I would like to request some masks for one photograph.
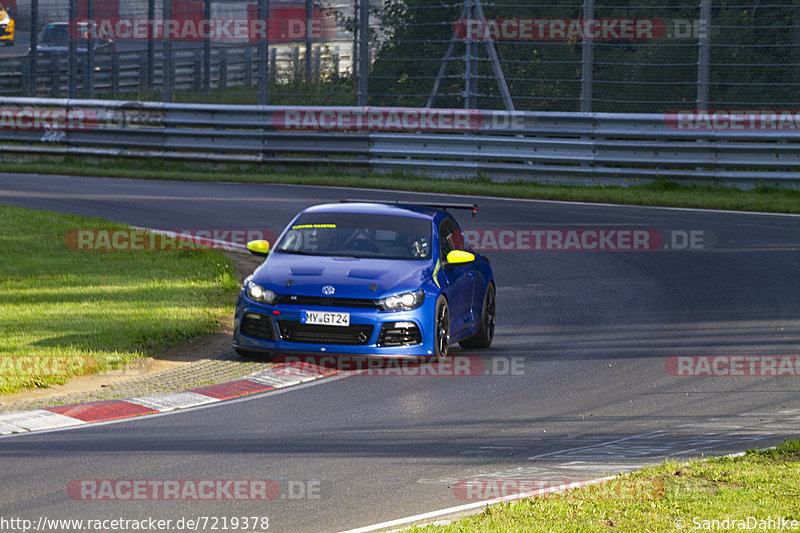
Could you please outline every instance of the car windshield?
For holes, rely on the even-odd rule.
[[[44,28],[40,35],[39,41],[43,43],[65,43],[69,41],[69,35],[66,25],[51,25]]]
[[[431,221],[427,219],[392,215],[380,215],[349,213],[306,213],[297,219],[288,230],[276,247],[277,252],[322,256],[344,256],[364,258],[420,260],[430,258],[431,242]]]

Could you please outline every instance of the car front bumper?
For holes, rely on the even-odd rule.
[[[13,41],[15,37],[15,24],[12,22],[4,26],[0,24],[0,40],[9,40]]]
[[[332,354],[347,354],[371,356],[431,356],[434,352],[434,335],[435,298],[427,297],[421,306],[415,310],[390,312],[371,308],[348,308],[310,305],[266,304],[250,300],[241,292],[236,306],[233,341],[234,348],[275,353]],[[350,324],[348,328],[337,326],[311,326],[300,323],[301,311],[342,312],[350,313]]]

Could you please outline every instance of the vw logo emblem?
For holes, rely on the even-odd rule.
[[[327,285],[322,287],[322,293],[326,295],[332,295],[336,292],[334,287],[330,285]]]

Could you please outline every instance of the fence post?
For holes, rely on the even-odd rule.
[[[202,88],[206,87],[206,80],[205,76],[207,71],[204,66],[206,57],[203,50],[195,49],[193,52],[193,81],[192,86],[194,90],[198,90]]]
[[[292,81],[295,82],[301,77],[300,72],[300,62],[299,47],[296,46],[292,48]]]
[[[151,22],[148,25],[147,48],[145,56],[145,66],[146,64],[145,74],[144,87],[151,96],[154,89],[154,72],[155,68],[154,63],[154,49],[155,45],[154,40],[154,36],[152,30],[152,22],[155,18],[155,0],[148,0],[148,20]]]
[[[111,83],[112,93],[116,96],[119,92],[119,83],[120,67],[119,56],[115,49],[111,54]]]
[[[709,80],[710,58],[710,42],[711,0],[701,0],[700,11],[700,17],[698,41],[698,72],[697,95],[697,108],[700,110],[707,110],[709,101]]]
[[[227,89],[228,69],[228,56],[226,48],[219,48],[219,76],[218,89]]]
[[[588,113],[592,111],[593,79],[593,39],[585,35],[582,44],[582,63],[581,74],[582,72],[581,84],[580,111]],[[583,20],[594,19],[594,0],[584,0],[583,11]]]
[[[38,43],[38,0],[31,0],[30,46],[31,50],[29,68],[29,81],[26,94],[32,96],[36,96],[37,90],[37,73]]]
[[[152,98],[152,89],[153,81],[152,64],[148,57],[149,51],[145,50],[137,53],[139,60],[139,66],[138,71],[140,75],[139,80],[139,89],[140,95],[149,94]]]
[[[353,25],[353,34],[352,65],[353,80],[358,80],[359,72],[359,48],[360,44],[359,37],[359,6],[360,0],[353,0],[353,12],[354,16]]]
[[[87,69],[86,82],[87,93],[89,98],[94,98],[94,91],[95,77],[94,73],[95,63],[95,58],[94,41],[89,32],[86,42],[87,47],[86,68]],[[94,18],[95,6],[95,0],[87,0],[87,17],[90,21]]]
[[[70,38],[68,48],[68,98],[75,98],[77,94],[77,44],[75,38]],[[69,0],[69,23],[72,25],[77,17],[77,0]]]
[[[305,0],[305,27],[304,31],[305,35],[305,74],[304,78],[306,83],[311,83],[312,79],[313,44],[311,37],[312,15],[312,4],[311,0]]]
[[[244,50],[244,54],[243,61],[244,65],[243,69],[244,79],[243,83],[246,88],[252,87],[252,59],[252,50],[248,45]]]
[[[51,71],[51,93],[53,97],[58,97],[60,89],[61,81],[61,60],[58,54],[52,54],[50,63]]]
[[[369,0],[360,0],[359,19],[359,38],[360,40],[358,76],[358,86],[357,97],[359,106],[364,106],[368,105],[368,76],[370,60],[369,53]]]
[[[274,84],[277,72],[277,49],[270,49],[269,77],[269,81]]]
[[[312,57],[313,61],[312,70],[312,77],[316,82],[320,81],[321,77],[321,67],[322,49],[318,46],[313,50]]]
[[[258,44],[258,104],[264,106],[268,105],[268,91],[270,70],[269,67],[269,42],[270,36],[269,25],[269,0],[259,0],[258,5],[258,16],[260,20],[265,21],[267,26],[266,39],[259,39]]]
[[[202,87],[207,93],[210,88],[211,53],[211,43],[210,37],[203,40],[203,54]],[[210,21],[211,5],[211,0],[204,0],[203,5],[203,16],[205,21]]]
[[[465,76],[464,107],[467,109],[475,109],[477,105],[478,80],[477,76],[478,72],[477,49],[477,43],[471,37],[469,31],[465,36],[466,51],[465,54]],[[466,19],[471,20],[478,18],[473,0],[467,0]]]
[[[171,35],[167,35],[166,28],[163,28],[164,34],[162,39],[163,61],[162,84],[162,102],[172,102],[172,97],[173,81],[172,77],[173,71],[173,64],[172,43],[170,39]],[[168,20],[172,19],[172,0],[163,0],[163,19]]]

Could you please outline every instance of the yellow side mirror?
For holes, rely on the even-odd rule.
[[[260,256],[268,256],[270,249],[270,245],[268,241],[264,240],[255,240],[247,242],[247,248],[250,253]]]
[[[462,264],[471,262],[475,260],[475,255],[469,252],[458,250],[453,250],[448,253],[446,257],[447,264]]]

